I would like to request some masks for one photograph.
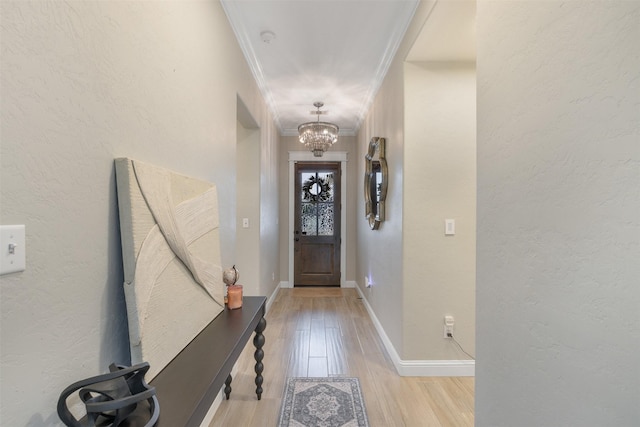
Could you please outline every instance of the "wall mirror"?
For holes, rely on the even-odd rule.
[[[365,172],[364,183],[365,205],[365,214],[368,220],[370,228],[373,230],[379,229],[380,223],[385,220],[385,202],[388,184],[388,170],[385,155],[385,139],[380,137],[373,137],[370,141],[368,151],[365,157]]]

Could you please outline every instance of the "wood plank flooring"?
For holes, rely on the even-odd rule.
[[[350,376],[360,379],[370,427],[457,427],[474,426],[474,379],[470,377],[399,377],[382,344],[364,306],[355,289],[325,288],[296,288],[280,290],[266,318],[263,395],[261,402],[255,399],[254,347],[250,341],[238,361],[239,370],[232,383],[231,400],[223,400],[209,427],[271,427],[277,425],[286,377]]]

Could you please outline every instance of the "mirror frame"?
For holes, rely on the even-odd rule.
[[[365,156],[364,197],[365,195],[365,215],[372,230],[376,230],[380,228],[380,223],[385,220],[385,203],[388,185],[388,169],[386,160],[385,145],[385,138],[379,137],[374,137],[370,140],[367,154]],[[380,188],[380,199],[375,212],[373,206],[375,202],[372,198],[370,192],[372,181],[375,182],[375,173],[373,170],[373,165],[374,161],[378,161],[380,165],[380,169],[382,176],[382,180]]]

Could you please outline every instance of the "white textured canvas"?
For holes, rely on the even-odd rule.
[[[151,365],[146,380],[150,380],[160,371],[208,324],[223,310],[224,286],[222,280],[217,193],[215,185],[135,160],[122,158],[115,159],[124,268],[124,285],[127,308],[132,364],[147,361]]]

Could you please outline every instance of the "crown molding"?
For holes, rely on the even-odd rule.
[[[280,115],[272,94],[269,90],[264,75],[251,44],[249,35],[247,33],[245,28],[239,28],[234,22],[241,22],[240,15],[237,8],[238,1],[228,0],[220,0],[220,2],[238,42],[258,87],[268,107],[272,114],[275,125],[282,132],[282,128],[280,119]]]
[[[358,132],[366,114],[370,109],[377,94],[397,53],[401,43],[421,1],[415,1],[413,8],[411,10],[404,26],[399,26],[395,27],[395,31],[389,39],[385,52],[380,62],[375,76],[363,103],[361,109],[357,115],[354,135]]]

